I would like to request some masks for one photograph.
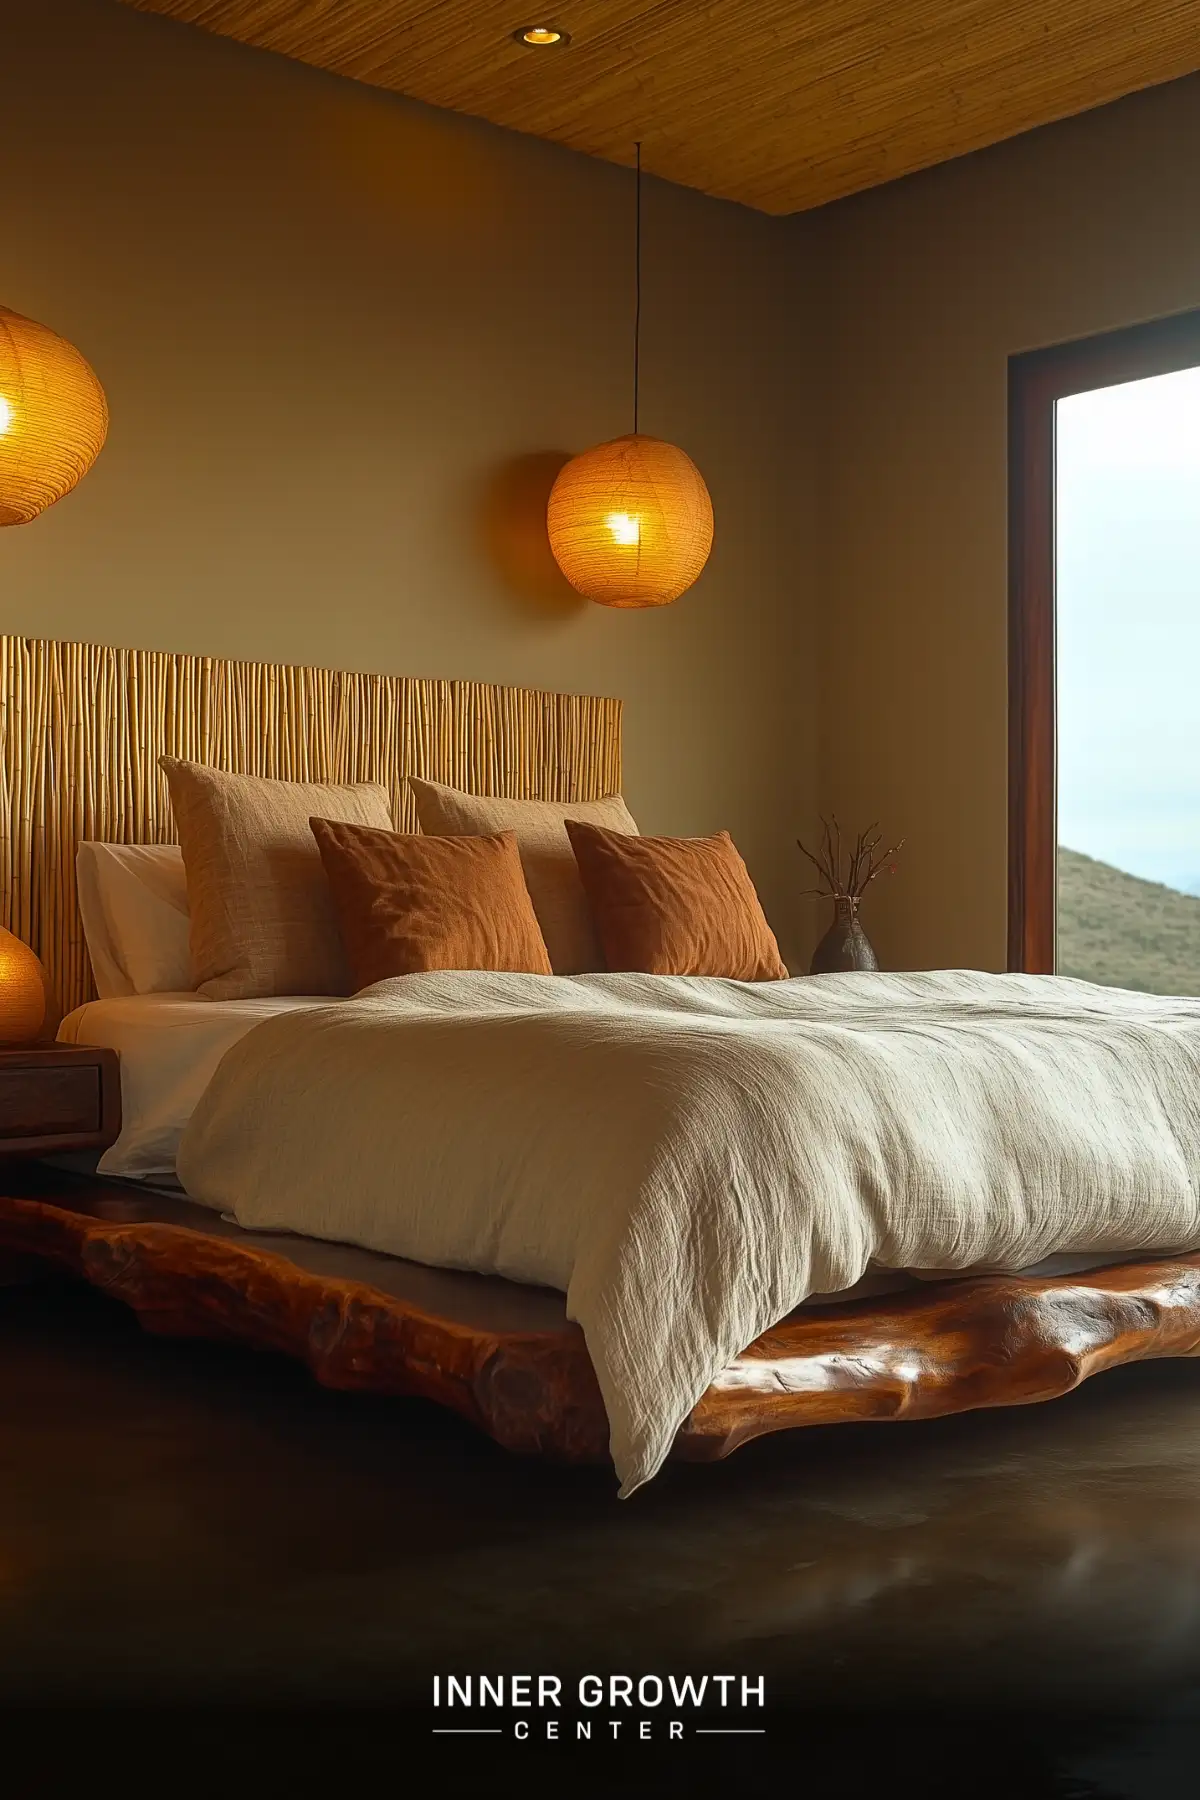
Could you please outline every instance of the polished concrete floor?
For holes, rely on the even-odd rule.
[[[766,1676],[768,1738],[705,1746],[751,1767],[758,1756],[844,1757],[839,1793],[905,1791],[878,1773],[888,1763],[920,1769],[923,1792],[1175,1798],[1200,1793],[1200,1363],[1151,1364],[1112,1372],[1055,1404],[905,1426],[840,1427],[761,1442],[716,1467],[674,1467],[629,1502],[617,1503],[610,1475],[514,1460],[433,1407],[321,1392],[298,1367],[260,1355],[147,1338],[125,1311],[88,1290],[47,1285],[0,1290],[0,1701],[10,1708],[194,1709],[214,1717],[302,1718],[331,1730],[354,1714],[393,1744],[429,1733],[422,1713],[436,1671],[724,1671]]]

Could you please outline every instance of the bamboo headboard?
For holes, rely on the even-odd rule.
[[[601,797],[621,786],[621,703],[616,700],[458,682],[413,679],[0,636],[0,918],[41,956],[58,1003],[65,1012],[95,993],[76,902],[75,854],[78,841],[169,842],[176,838],[166,785],[157,764],[163,752],[236,771],[293,780],[378,781],[389,787],[399,828],[416,828],[407,775],[421,775],[479,793],[562,800]]]

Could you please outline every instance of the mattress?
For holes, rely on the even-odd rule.
[[[338,1004],[327,997],[282,997],[216,1002],[194,993],[157,993],[88,1002],[65,1017],[57,1033],[60,1042],[114,1049],[120,1058],[122,1128],[118,1140],[98,1161],[99,1174],[171,1183],[175,1179],[177,1145],[184,1128],[226,1052],[258,1024],[279,1014]]]

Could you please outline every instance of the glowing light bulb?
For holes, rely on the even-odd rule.
[[[637,516],[626,513],[612,513],[605,516],[605,523],[616,543],[623,545],[637,545],[640,541],[640,521]]]
[[[13,417],[13,410],[11,402],[6,397],[0,396],[0,436],[7,433],[12,425]]]
[[[534,47],[546,47],[564,43],[569,41],[566,34],[558,28],[544,25],[537,25],[522,28],[515,34],[521,42]]]

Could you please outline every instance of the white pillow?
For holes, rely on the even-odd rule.
[[[78,847],[76,867],[79,907],[99,997],[110,998],[147,993],[193,991],[189,944],[189,916],[186,879],[181,852],[178,845],[122,845],[83,841]]]

